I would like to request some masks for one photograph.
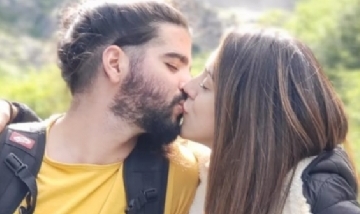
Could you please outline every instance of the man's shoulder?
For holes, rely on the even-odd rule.
[[[197,198],[204,199],[205,195],[198,190],[203,177],[202,174],[203,169],[202,166],[209,162],[210,156],[210,149],[200,144],[194,142],[183,140],[178,140],[170,146],[168,156],[170,160],[168,187],[168,193],[167,200],[171,199],[172,211],[168,213],[173,213],[180,209],[182,213],[189,213],[189,209],[196,210],[196,206],[194,207],[194,203],[201,206],[203,205],[202,200],[197,199]],[[197,201],[194,201],[195,196]]]
[[[209,148],[201,144],[195,142],[184,140],[178,140],[173,143],[169,149],[168,157],[173,164],[179,165],[179,167],[196,167],[200,164],[204,164],[210,161],[210,154],[211,152]]]
[[[170,159],[171,167],[175,171],[175,174],[183,174],[192,175],[198,179],[202,180],[207,177],[208,170],[210,159],[211,150],[207,147],[201,144],[195,142],[184,140],[177,140],[171,147],[168,158]]]

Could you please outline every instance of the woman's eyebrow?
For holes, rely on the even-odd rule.
[[[206,74],[210,76],[213,81],[214,79],[212,73],[208,70],[210,69],[205,68],[205,73],[208,73]]]

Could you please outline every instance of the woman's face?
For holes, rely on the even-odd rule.
[[[180,134],[182,138],[188,139],[196,142],[204,144],[211,147],[212,143],[214,139],[214,121],[215,111],[214,113],[215,99],[214,86],[212,70],[214,59],[214,53],[211,58],[209,58],[207,65],[203,72],[191,81],[185,85],[184,90],[187,94],[188,98],[184,104],[184,108],[183,121]]]

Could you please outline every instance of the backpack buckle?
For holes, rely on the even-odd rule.
[[[129,204],[125,212],[127,214],[131,214],[135,213],[143,208],[147,203],[151,203],[156,201],[158,196],[158,192],[157,189],[153,188],[152,188],[142,191],[138,197],[132,200],[130,200]]]
[[[20,206],[19,210],[19,214],[27,214],[27,211],[25,207],[21,206]]]
[[[14,172],[16,176],[20,176],[19,175],[23,170],[27,168],[27,165],[22,162],[15,154],[11,153],[6,157],[5,161],[6,165]]]
[[[157,189],[153,188],[151,188],[144,191],[145,198],[147,199],[147,202],[151,202],[149,203],[156,201],[157,197],[158,197],[158,193]]]

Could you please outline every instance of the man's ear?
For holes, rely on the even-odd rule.
[[[105,74],[109,79],[111,82],[116,83],[120,82],[122,78],[126,75],[129,63],[129,58],[121,48],[115,45],[111,45],[106,48],[103,52],[102,57],[102,62]]]

